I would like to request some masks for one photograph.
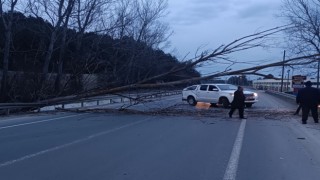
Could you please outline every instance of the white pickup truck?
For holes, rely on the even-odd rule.
[[[237,89],[237,86],[236,86],[229,84],[203,84],[199,85],[196,85],[190,86],[182,90],[182,100],[186,101],[191,105],[196,105],[198,101],[199,102],[205,102],[210,103],[214,106],[218,105],[216,104],[220,104],[225,108],[229,107],[229,106],[233,99],[234,93]],[[252,106],[256,101],[257,103],[258,94],[250,91],[244,91],[244,94],[246,98],[245,103],[246,107],[252,107]]]

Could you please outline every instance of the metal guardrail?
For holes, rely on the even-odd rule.
[[[136,94],[123,94],[115,95],[101,96],[88,98],[84,98],[76,101],[70,101],[60,102],[59,104],[51,105],[49,105],[55,107],[51,110],[54,110],[56,106],[58,106],[63,109],[67,108],[66,106],[73,104],[78,104],[79,107],[97,106],[102,105],[108,104],[117,103],[129,102],[130,104],[140,100],[141,99],[148,99],[157,98],[165,96],[175,95],[181,93],[181,90],[175,90],[177,91],[153,92],[144,93]],[[48,104],[38,103],[0,103],[0,113],[8,115],[13,111],[18,111],[23,109],[24,108],[31,108],[38,109],[40,112],[40,108],[44,108]]]
[[[296,101],[296,95],[286,93],[282,92],[268,90],[264,91],[269,94],[271,94],[286,100],[289,100],[291,103],[291,100],[294,104]]]
[[[10,113],[10,111],[18,111],[24,108],[38,108],[42,106],[45,106],[45,104],[39,103],[0,103],[0,113],[5,113],[3,114],[9,115]]]
[[[120,103],[129,102],[130,104],[134,104],[142,99],[148,99],[159,98],[165,96],[176,95],[181,93],[181,89],[177,91],[157,92],[153,92],[134,94],[123,94],[107,96],[102,96],[90,98],[86,98],[78,100],[79,101],[64,102],[57,105],[55,106],[59,106],[63,109],[66,109],[68,105],[74,104],[78,104],[78,107],[82,107],[80,108],[86,107],[103,105],[116,103]]]

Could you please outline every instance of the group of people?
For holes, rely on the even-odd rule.
[[[302,89],[298,91],[298,93],[296,97],[296,103],[300,104],[295,114],[299,113],[300,109],[302,109],[302,124],[306,124],[307,122],[308,117],[310,110],[315,123],[319,123],[318,114],[318,104],[320,101],[320,92],[317,88],[313,88],[312,86],[312,82],[308,80],[305,84],[305,88]],[[231,104],[231,108],[229,112],[229,117],[231,118],[235,110],[238,109],[239,113],[239,117],[242,119],[246,119],[246,117],[244,117],[245,97],[244,92],[243,94],[243,89],[240,85],[237,90],[236,90],[234,94],[234,98]]]

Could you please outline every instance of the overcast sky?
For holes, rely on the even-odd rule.
[[[167,18],[174,33],[170,39],[172,47],[170,48],[175,48],[173,54],[180,59],[189,53],[189,57],[194,57],[196,51],[199,47],[203,47],[202,50],[213,49],[217,48],[219,45],[229,43],[234,40],[244,36],[252,34],[260,30],[266,30],[283,24],[280,19],[275,16],[280,14],[281,0],[169,0],[169,13]],[[241,54],[233,55],[234,60],[251,62],[252,61],[262,60],[266,62],[281,60],[283,55],[283,50],[281,47],[276,49],[268,49],[243,52]],[[203,75],[214,71],[215,66],[208,66],[210,67],[198,69]],[[238,65],[232,69],[236,69],[246,65]]]

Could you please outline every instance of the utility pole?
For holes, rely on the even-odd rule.
[[[282,72],[281,85],[280,92],[283,92],[283,87],[284,73],[284,64],[286,51],[284,49],[283,58],[283,63],[282,68]]]
[[[288,69],[287,72],[288,73],[287,80],[287,92],[289,92],[290,86],[290,82],[289,84],[290,80],[289,82],[290,69]]]

